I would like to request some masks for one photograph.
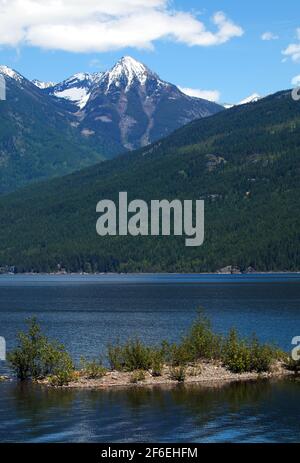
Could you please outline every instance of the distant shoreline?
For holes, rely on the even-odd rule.
[[[300,275],[300,271],[292,271],[285,270],[281,271],[264,271],[242,272],[237,273],[217,272],[196,272],[192,273],[186,272],[179,273],[165,272],[119,272],[96,273],[74,272],[52,272],[48,273],[38,272],[10,273],[0,273],[0,277],[4,276],[63,276],[119,276],[183,276],[187,275],[194,276],[222,276],[226,275],[231,276],[263,275]]]

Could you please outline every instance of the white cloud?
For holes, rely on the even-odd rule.
[[[296,86],[300,86],[300,75],[298,75],[294,77],[291,82],[292,84],[292,85]]]
[[[284,56],[289,57],[295,62],[299,62],[300,60],[300,43],[298,44],[291,44],[282,52]]]
[[[289,45],[288,46],[282,53],[286,58],[290,58],[295,62],[300,62],[300,42],[298,43],[293,43]],[[300,29],[299,27],[296,31],[296,36],[299,41],[300,41]]]
[[[217,90],[205,90],[180,87],[181,86],[177,87],[185,94],[189,96],[194,97],[205,99],[214,102],[218,102],[220,99],[221,95],[219,91]]]
[[[275,40],[279,39],[279,36],[271,32],[266,32],[261,35],[261,39],[264,41],[268,41]]]
[[[192,13],[174,10],[169,7],[169,0],[83,0],[6,0],[0,0],[0,45],[9,45],[13,46],[28,45],[49,49],[77,52],[99,52],[119,49],[125,47],[151,49],[156,40],[165,38],[192,46],[209,46],[223,44],[232,38],[243,35],[243,29],[232,21],[222,12],[216,12],[212,18],[213,29],[212,31]]]

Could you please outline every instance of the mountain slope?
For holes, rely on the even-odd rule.
[[[124,57],[109,71],[104,74],[93,89],[84,109],[84,124],[91,130],[102,130],[106,131],[125,147],[130,150],[148,145],[152,142],[166,136],[176,129],[195,119],[209,116],[224,109],[218,105],[205,100],[189,97],[181,92],[176,86],[163,81],[153,72],[144,65],[129,57]]]
[[[104,271],[214,271],[227,265],[236,265],[244,269],[250,266],[258,270],[300,270],[300,220],[299,216],[300,196],[299,176],[300,170],[300,105],[291,98],[290,92],[282,92],[256,102],[232,109],[209,118],[192,123],[152,146],[60,179],[53,180],[0,199],[0,265],[15,265],[18,271],[30,270],[47,271],[63,267],[71,271],[87,270]],[[95,226],[97,218],[96,205],[100,199],[117,199],[119,191],[127,191],[130,199],[205,199],[206,219],[204,246],[197,248],[185,248],[184,237],[113,237],[101,238],[96,235]]]
[[[83,109],[86,105],[91,93],[93,87],[97,85],[103,74],[104,73],[95,73],[91,74],[87,73],[79,73],[72,76],[64,81],[60,83],[51,85],[44,87],[46,93],[57,98],[71,102],[77,107],[72,109],[74,110]]]
[[[149,69],[131,58],[127,57],[119,61],[113,69],[105,73],[79,73],[59,84],[53,84],[36,80],[31,82],[15,71],[5,66],[0,66],[0,73],[5,77],[7,86],[7,100],[0,103],[0,194],[14,190],[33,181],[64,175],[103,160],[112,158],[131,149],[146,145],[196,118],[208,116],[222,110],[222,107],[206,101],[185,96],[175,87],[162,81]]]
[[[15,71],[4,66],[0,66],[0,73],[5,76],[7,90],[6,95],[6,101],[0,101],[0,193],[11,191],[30,182],[59,175],[63,175],[73,171],[95,163],[105,158],[103,153],[118,152],[120,148],[116,146],[114,151],[113,143],[109,146],[98,140],[97,146],[78,130],[71,113],[63,111],[54,99],[46,95],[35,85]]]

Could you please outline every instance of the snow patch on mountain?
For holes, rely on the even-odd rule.
[[[49,88],[53,87],[57,84],[54,82],[44,82],[37,79],[34,79],[32,82],[34,85],[43,90]]]
[[[251,95],[240,101],[237,105],[242,105],[250,103],[254,103],[258,101],[262,98],[258,93],[255,93]]]
[[[257,93],[255,93],[245,98],[239,102],[235,104],[228,104],[230,103],[223,104],[223,107],[226,109],[230,109],[236,106],[239,106],[251,103],[255,103],[262,99],[263,97]]]
[[[86,105],[90,97],[91,92],[94,87],[99,83],[104,73],[77,73],[65,80],[53,86],[48,88],[48,93],[53,96],[73,102],[79,109],[83,109]]]
[[[90,92],[84,87],[80,87],[78,88],[74,87],[72,88],[66,89],[62,91],[56,91],[53,93],[56,97],[65,99],[73,102],[81,109],[83,109],[88,101],[90,96]]]
[[[20,74],[14,70],[5,65],[0,65],[0,73],[20,83],[24,80],[24,77]]]

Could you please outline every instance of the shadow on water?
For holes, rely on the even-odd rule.
[[[296,442],[300,440],[300,427],[297,420],[300,415],[299,395],[300,383],[290,379],[282,381],[272,381],[266,380],[226,384],[207,387],[196,385],[169,387],[136,387],[124,389],[86,391],[69,389],[65,390],[56,390],[28,384],[20,385],[13,383],[0,385],[0,441],[27,442],[211,442],[223,442],[227,441],[246,442],[262,441],[267,442]]]

